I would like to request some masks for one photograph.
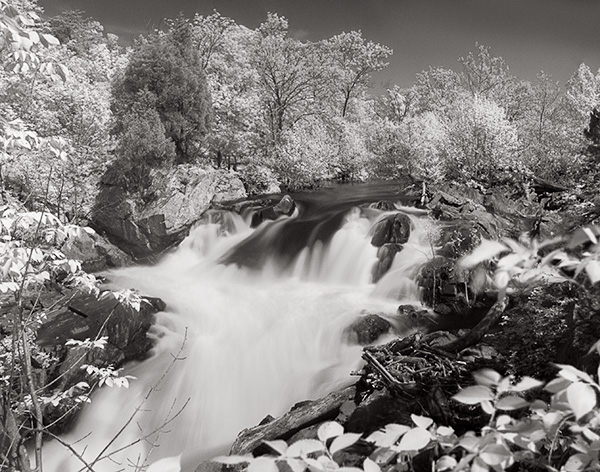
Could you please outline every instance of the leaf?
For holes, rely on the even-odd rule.
[[[452,398],[462,403],[472,405],[486,401],[493,400],[494,396],[493,392],[487,387],[483,386],[471,386],[463,389],[453,396]]]
[[[419,451],[427,445],[431,439],[431,434],[425,429],[417,427],[411,430],[404,435],[395,449],[402,452],[405,451]]]
[[[329,439],[342,435],[344,432],[344,428],[339,423],[331,421],[332,422],[327,422],[322,424],[319,428],[317,434],[318,438],[324,443]]]
[[[566,364],[554,364],[561,369],[558,375],[566,379],[574,382],[580,379],[584,380],[588,382],[592,383],[593,381],[590,376],[586,373],[570,365]]]
[[[502,444],[487,444],[482,450],[479,454],[479,457],[488,465],[493,467],[502,465],[504,468],[508,468],[505,466],[511,465],[512,459],[512,454],[506,446]]]
[[[531,377],[525,376],[516,385],[509,387],[509,391],[522,392],[535,388],[541,387],[544,383],[538,380]]]
[[[476,456],[471,465],[470,472],[488,472],[489,470],[488,466],[486,464],[481,458],[477,457]]]
[[[496,403],[495,407],[500,410],[514,410],[527,407],[529,406],[529,402],[520,397],[516,396],[505,396]]]
[[[389,447],[393,445],[402,435],[411,430],[411,428],[405,425],[392,423],[387,425],[381,431],[376,431],[370,435],[366,440],[370,442],[374,442],[376,446],[381,447]]]
[[[250,462],[254,458],[250,455],[241,456],[237,455],[232,455],[230,456],[218,456],[211,459],[213,462],[217,462],[222,464],[231,465],[235,465]]]
[[[181,455],[177,455],[179,456],[167,457],[159,460],[151,464],[149,468],[145,472],[181,472]]]
[[[581,229],[593,244],[598,244],[598,240],[594,232],[591,228],[586,227],[582,227]]]
[[[556,393],[567,388],[573,381],[566,379],[563,377],[557,377],[548,383],[543,389],[551,393]]]
[[[426,429],[433,424],[433,420],[430,418],[413,414],[411,414],[411,418],[414,423],[419,427],[425,429]]]
[[[40,36],[40,40],[44,46],[54,45],[58,45],[60,44],[59,40],[55,37],[49,34],[41,34]]]
[[[252,460],[246,471],[247,472],[279,472],[277,465],[275,462],[274,458],[262,456]]]
[[[320,441],[315,439],[304,439],[296,442],[289,446],[284,454],[288,457],[304,457],[310,454],[315,452],[324,450],[325,448],[324,444]]]
[[[574,233],[566,247],[572,249],[584,243],[588,243],[590,240],[588,233],[583,230],[582,228],[578,228]],[[586,228],[586,229],[596,236],[596,237],[600,235],[600,226],[592,225]]]
[[[342,435],[335,438],[331,445],[329,449],[331,455],[335,454],[335,452],[339,451],[348,447],[349,447],[358,441],[362,434],[356,433],[346,433]]]
[[[442,472],[447,470],[454,469],[458,463],[454,457],[446,455],[441,457],[436,461],[435,466],[435,470],[438,472]]]
[[[600,261],[596,260],[590,260],[585,266],[585,270],[592,284],[594,284],[600,280]]]
[[[381,469],[378,464],[369,458],[368,459],[367,457],[363,463],[363,468],[364,472],[381,472]]]
[[[490,415],[492,415],[494,414],[496,410],[494,406],[491,401],[487,401],[487,400],[481,402],[481,406],[484,412]]]
[[[497,241],[483,240],[479,246],[470,254],[464,257],[459,261],[459,265],[464,268],[469,269],[484,261],[492,259],[501,253],[509,249],[503,244]]]
[[[495,386],[502,380],[502,376],[497,372],[492,369],[481,369],[473,374],[474,379],[478,385],[483,386],[491,387]]]
[[[451,427],[443,426],[441,426],[437,428],[437,434],[441,436],[451,436],[455,432],[453,428]]]
[[[459,441],[459,445],[469,452],[476,452],[479,446],[481,440],[479,438],[472,436],[463,436]]]
[[[287,443],[283,440],[278,440],[270,441],[264,440],[263,443],[270,447],[272,450],[280,454],[281,455],[285,455],[288,448],[288,447]]]
[[[575,454],[569,458],[561,470],[563,470],[566,472],[576,472],[583,471],[589,463],[591,461],[591,457],[585,454]]]
[[[287,464],[292,471],[293,472],[305,472],[306,470],[306,462],[307,458],[305,459],[287,458],[286,461]],[[324,469],[319,469],[322,470]]]
[[[308,465],[311,472],[316,472],[314,471],[320,472],[325,470],[325,466],[324,465],[321,461],[310,458],[306,458],[302,460]]]
[[[567,396],[568,402],[578,421],[583,416],[591,411],[596,405],[596,395],[595,391],[591,386],[577,381],[567,388]]]

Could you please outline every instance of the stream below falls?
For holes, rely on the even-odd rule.
[[[250,229],[250,215],[222,214],[214,222],[194,227],[182,244],[155,265],[119,269],[105,274],[113,289],[135,288],[143,294],[163,299],[167,305],[149,334],[156,342],[148,360],[127,366],[123,373],[134,377],[128,389],[102,387],[83,410],[73,430],[62,437],[90,464],[99,456],[111,455],[94,463],[93,471],[146,470],[139,466],[167,457],[181,455],[182,471],[194,471],[199,462],[227,452],[239,432],[260,422],[268,415],[278,417],[299,401],[318,398],[357,380],[350,372],[360,369],[362,347],[352,343],[346,329],[364,313],[381,314],[393,321],[401,331],[403,324],[396,314],[398,304],[419,304],[419,291],[414,279],[419,267],[432,255],[432,236],[436,230],[432,221],[397,203],[398,210],[410,213],[412,228],[410,238],[386,275],[376,284],[372,284],[371,272],[377,260],[377,249],[370,244],[373,224],[388,213],[370,208],[368,203],[397,195],[388,187],[362,194],[362,186],[294,195],[298,207],[292,216],[262,223],[257,229]],[[44,446],[44,472],[85,471],[82,462],[55,440]]]

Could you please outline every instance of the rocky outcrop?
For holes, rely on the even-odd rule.
[[[106,269],[131,265],[133,261],[130,256],[122,251],[107,240],[90,229],[89,231],[82,230],[75,236],[68,238],[61,247],[63,254],[69,259],[81,261],[81,265],[83,270],[89,273],[98,272]]]
[[[93,295],[70,292],[55,300],[42,300],[52,307],[47,314],[47,321],[37,329],[36,344],[57,359],[57,363],[48,371],[44,373],[53,392],[65,392],[82,381],[86,381],[91,385],[92,381],[81,366],[87,364],[101,369],[109,367],[117,369],[128,361],[145,359],[154,342],[146,334],[155,320],[154,314],[165,309],[165,304],[158,298],[143,298],[139,310],[118,300],[111,292],[104,292],[98,297]],[[44,412],[48,424],[54,424],[57,419],[54,431],[64,430],[81,406],[68,397],[63,401],[48,405]],[[65,346],[67,340],[72,339],[82,341],[88,339],[94,340],[103,336],[107,336],[107,342],[103,349],[96,348],[92,349],[80,346]]]
[[[146,260],[168,248],[183,238],[192,224],[213,204],[218,204],[225,201],[244,198],[246,194],[242,183],[234,172],[212,169],[208,170],[190,165],[180,165],[168,171],[154,169],[150,175],[152,184],[141,194],[133,195],[127,192],[116,169],[109,169],[102,179],[100,191],[96,201],[92,221],[96,229],[119,247],[138,260]]]

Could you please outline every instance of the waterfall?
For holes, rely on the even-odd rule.
[[[411,215],[413,230],[408,242],[396,257],[390,272],[375,285],[371,283],[371,273],[378,252],[370,243],[371,226],[383,212],[355,207],[321,218],[303,214],[263,223],[254,230],[236,214],[210,220],[192,230],[184,242],[156,266],[119,269],[106,274],[112,288],[135,288],[144,294],[162,298],[169,310],[159,314],[149,334],[156,342],[148,360],[127,366],[125,374],[133,376],[129,389],[102,388],[82,411],[73,431],[61,437],[90,462],[110,443],[108,451],[124,450],[95,464],[94,471],[136,470],[134,464],[151,463],[167,456],[182,455],[183,470],[193,471],[198,462],[226,452],[240,430],[257,424],[268,415],[280,416],[296,402],[320,397],[355,380],[349,373],[360,368],[361,346],[350,344],[344,332],[364,311],[394,317],[399,303],[418,302],[418,291],[413,278],[419,266],[431,255],[431,225],[426,218]],[[83,464],[55,440],[44,446],[44,470],[56,472],[83,470]]]

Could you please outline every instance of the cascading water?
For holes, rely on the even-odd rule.
[[[390,271],[376,286],[370,282],[377,251],[371,244],[369,230],[382,212],[354,207],[315,217],[306,210],[296,217],[279,219],[252,229],[238,216],[230,213],[225,220],[196,227],[179,248],[153,267],[124,268],[107,274],[113,288],[136,288],[142,293],[164,299],[169,310],[159,314],[150,334],[157,341],[149,359],[127,367],[125,374],[135,376],[127,390],[103,388],[83,411],[74,429],[62,438],[90,463],[98,456],[122,450],[94,464],[94,471],[137,470],[134,466],[181,454],[183,470],[193,471],[199,462],[226,452],[240,430],[258,424],[266,415],[280,416],[298,401],[317,398],[353,381],[350,372],[359,368],[362,346],[352,345],[345,331],[364,311],[394,317],[398,304],[418,301],[418,291],[413,277],[418,268],[431,254],[431,229],[427,220],[412,216],[413,231],[403,251],[398,254]],[[44,447],[44,470],[58,472],[84,470],[83,463],[55,440]]]

